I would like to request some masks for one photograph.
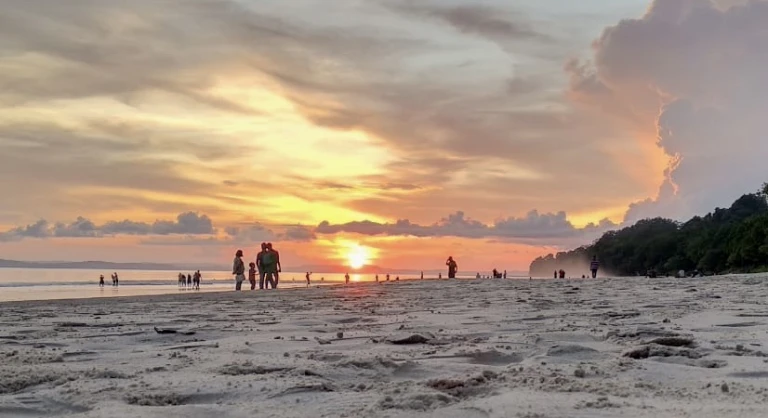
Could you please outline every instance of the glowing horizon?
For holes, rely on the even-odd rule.
[[[0,97],[0,191],[6,198],[0,210],[0,248],[5,258],[163,262],[167,260],[226,262],[236,247],[253,248],[263,241],[273,241],[291,265],[341,265],[358,272],[379,265],[434,269],[452,254],[466,270],[523,270],[539,255],[588,243],[603,233],[645,217],[663,216],[680,219],[726,204],[765,181],[761,168],[768,101],[751,93],[763,82],[758,70],[768,64],[760,50],[761,28],[741,24],[738,16],[768,14],[759,3],[720,2],[697,5],[737,29],[702,38],[707,23],[688,4],[669,9],[661,0],[593,1],[565,5],[554,0],[514,5],[500,0],[409,3],[362,0],[355,5],[309,0],[290,5],[276,0],[223,0],[226,7],[203,0],[169,3],[146,0],[57,4],[10,0],[0,24],[0,75],[5,81]]]

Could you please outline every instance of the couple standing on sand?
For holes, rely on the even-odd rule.
[[[265,280],[268,289],[270,285],[273,289],[277,288],[279,281],[279,274],[281,271],[281,265],[278,251],[274,250],[271,243],[261,243],[261,251],[257,254],[255,263],[250,262],[249,279],[251,286],[251,290],[255,289],[256,283],[255,279],[257,268],[260,276],[259,288],[264,290]],[[242,284],[245,279],[245,266],[242,259],[243,255],[243,250],[237,250],[233,266],[233,275],[235,275],[236,285],[236,290],[241,290]]]

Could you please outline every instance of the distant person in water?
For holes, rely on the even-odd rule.
[[[377,273],[375,276],[375,280],[378,284],[379,280],[379,276]]]
[[[200,271],[198,270],[194,273],[193,278],[193,288],[197,290],[201,289],[200,288],[200,284],[202,276]]]
[[[101,276],[100,274],[99,287],[104,287],[105,285],[105,281],[103,273]]]
[[[311,286],[310,285],[310,280],[311,272],[306,272],[306,275],[305,275],[307,287]]]
[[[455,278],[457,272],[458,266],[456,262],[452,257],[453,256],[449,256],[446,262],[446,266],[448,266],[448,278],[451,279]]]
[[[396,276],[395,281],[399,281],[399,276]]]
[[[251,285],[251,290],[255,290],[256,286],[256,276],[257,272],[256,265],[254,262],[250,262],[252,263],[249,263],[249,274],[248,279]]]
[[[390,281],[390,274],[387,274],[386,277],[386,281]]]
[[[592,277],[592,278],[596,278],[599,267],[599,262],[597,259],[597,255],[593,256],[592,260],[590,264],[590,269]]]
[[[558,277],[558,272],[556,269],[554,272],[554,279],[557,279]]]
[[[281,273],[281,269],[280,256],[278,251],[274,249],[272,243],[267,243],[267,248],[268,252],[272,253],[274,257],[274,266],[271,270],[274,277],[273,285],[273,289],[276,289],[279,283],[279,274]]]
[[[503,275],[503,279],[506,279],[507,277],[507,272],[508,271],[504,270]]]
[[[243,260],[242,261],[243,254],[242,250],[237,250],[233,263],[232,273],[235,277],[236,284],[235,287],[236,292],[241,290],[243,281],[245,281],[245,266]]]
[[[442,279],[442,273],[439,273],[438,275],[438,279]]]
[[[119,278],[117,273],[115,271],[113,278],[114,276],[114,286],[117,287],[119,286]]]
[[[481,277],[480,273],[478,271],[476,274],[476,279],[480,279]]]
[[[192,287],[192,276],[191,274],[187,274],[187,287]]]
[[[259,289],[264,289],[266,271],[263,265],[262,259],[264,254],[267,250],[267,245],[264,241],[261,244],[261,251],[257,254],[256,259],[256,265],[258,269],[259,273]]]
[[[560,279],[564,279],[565,278],[565,274],[566,274],[564,270],[562,269],[560,269],[559,272],[559,277]]]
[[[345,277],[345,284],[349,284],[350,280],[350,277],[348,273],[346,273],[344,277]]]
[[[424,275],[423,271],[421,271],[420,278],[422,280],[424,279]]]

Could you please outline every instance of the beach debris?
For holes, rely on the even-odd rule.
[[[727,383],[723,383],[721,386],[721,391],[724,393],[728,393],[730,392],[729,385]]]
[[[324,339],[316,336],[317,337],[314,337],[317,342],[322,345],[330,345],[332,341]]]
[[[685,349],[680,349],[672,347],[652,344],[631,350],[623,354],[624,357],[635,359],[646,359],[652,357],[671,357],[676,356],[694,359],[699,359],[705,355],[695,350]]]
[[[174,346],[166,348],[166,350],[180,350],[200,348],[219,348],[219,344],[217,343],[208,343],[202,342],[204,343],[199,343],[182,345]]]
[[[650,341],[650,344],[655,344],[672,347],[695,347],[696,343],[693,338],[685,337],[662,337]]]
[[[259,365],[254,365],[251,361],[246,361],[240,364],[234,363],[225,365],[218,370],[220,374],[232,376],[249,375],[261,375],[275,373],[294,369],[290,367],[267,367]]]
[[[392,344],[401,345],[424,344],[429,342],[435,339],[434,335],[427,333],[421,333],[417,334],[398,334],[394,336],[387,338],[387,341]]]
[[[574,372],[574,376],[578,378],[585,378],[586,376],[586,372],[581,368],[577,368]]]
[[[184,404],[186,398],[175,393],[165,394],[145,394],[130,395],[125,398],[126,403],[130,405],[149,406],[153,406],[157,407],[162,406],[175,406]]]
[[[344,337],[344,333],[340,331],[339,333],[338,331],[336,335],[338,339],[343,339]]]
[[[154,327],[155,332],[159,334],[172,334],[189,335],[193,335],[197,332],[190,330],[181,330],[173,328],[162,328]]]

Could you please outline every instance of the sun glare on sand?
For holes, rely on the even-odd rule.
[[[347,254],[347,259],[349,267],[355,269],[359,269],[365,266],[369,263],[370,259],[370,252],[368,248],[360,245],[356,244],[351,246]]]

